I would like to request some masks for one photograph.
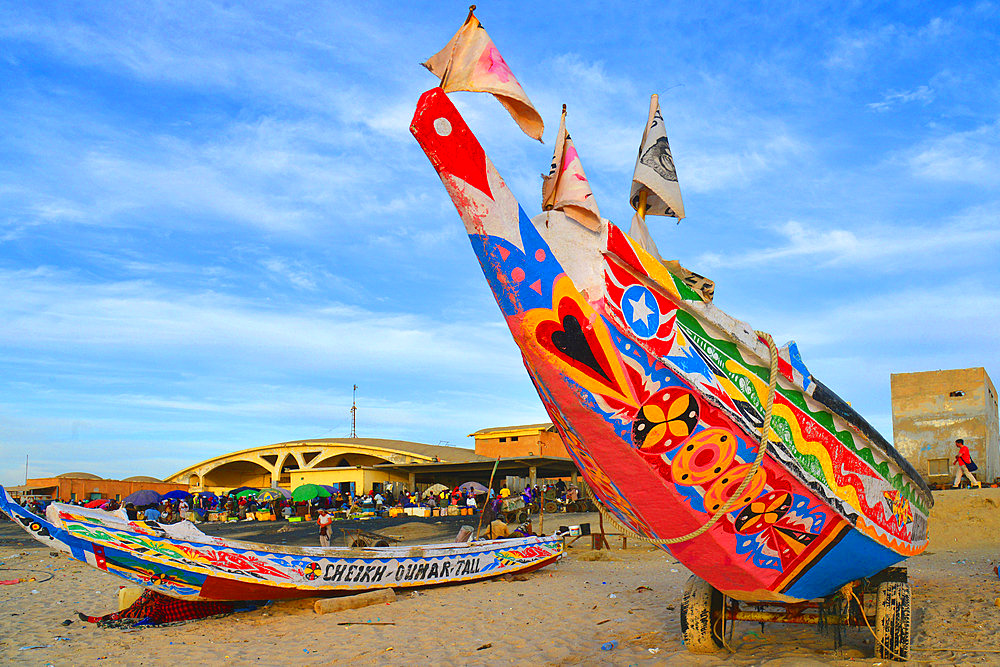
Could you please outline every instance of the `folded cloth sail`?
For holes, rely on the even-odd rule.
[[[629,234],[645,251],[657,259],[674,275],[678,277],[686,284],[701,295],[706,302],[713,301],[715,285],[713,281],[684,267],[677,260],[663,260],[652,237],[641,215],[637,212],[632,219]]]
[[[569,217],[584,226],[594,231],[600,229],[600,214],[589,183],[572,140],[566,129],[566,105],[563,106],[559,132],[557,136],[553,158],[549,174],[543,178],[542,193],[542,209],[546,211],[553,209],[563,211]]]
[[[646,205],[645,214],[675,217],[679,220],[685,217],[683,204],[675,167],[658,103],[658,97],[654,94],[651,98],[648,120],[643,136],[636,162],[630,194],[630,202],[637,212],[640,208],[642,192],[646,194]]]
[[[541,141],[543,129],[543,122],[540,115],[531,103],[479,20],[473,14],[474,4],[464,24],[443,49],[422,64],[441,79],[441,88],[446,92],[460,91],[485,92],[493,94],[508,111],[524,132],[529,136]]]
[[[633,216],[629,231],[629,236],[636,240],[641,247],[662,263],[662,258],[644,220],[643,216],[637,211]]]
[[[173,598],[147,588],[134,604],[121,611],[101,616],[89,616],[77,611],[80,620],[100,625],[101,627],[126,628],[167,625],[251,610],[263,605],[263,601],[254,602],[236,601],[192,601]]]

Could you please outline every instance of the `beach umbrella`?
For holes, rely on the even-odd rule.
[[[191,494],[189,492],[182,490],[173,490],[163,495],[161,499],[170,500],[179,500],[191,498]]]
[[[448,491],[449,487],[439,483],[433,485],[424,491],[422,495],[425,496],[433,494],[437,494],[443,491]]]
[[[271,501],[285,498],[286,499],[291,498],[291,492],[281,488],[269,488],[261,491],[259,493],[256,497],[258,501],[270,502]]]
[[[260,492],[260,489],[246,487],[231,494],[238,498],[241,498],[255,496]]]
[[[214,492],[208,491],[200,491],[193,494],[196,496],[205,497],[216,498],[218,497]]]
[[[108,499],[95,499],[85,504],[84,507],[89,508],[102,508],[107,505],[111,501]]]
[[[320,497],[330,497],[330,493],[327,489],[320,485],[314,484],[305,484],[296,488],[292,493],[292,500],[296,502],[307,501]]]
[[[158,503],[160,499],[160,494],[151,490],[139,490],[125,497],[122,501],[123,504],[127,503],[131,503],[137,507],[145,505],[153,505]]]
[[[336,487],[329,485],[319,485],[326,489],[331,495],[331,496],[335,495],[339,493],[339,489]]]
[[[478,495],[487,493],[488,491],[487,487],[475,481],[469,481],[460,485],[460,490],[465,491],[472,495]]]
[[[241,494],[245,491],[249,490],[255,493],[259,491],[259,488],[245,486],[241,486],[228,492],[227,496],[228,495],[234,495],[238,497],[242,497]]]

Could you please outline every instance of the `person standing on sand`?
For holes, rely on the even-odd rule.
[[[325,509],[320,509],[317,521],[319,528],[319,539],[321,547],[329,547],[331,535],[333,516]]]
[[[981,488],[981,484],[970,471],[969,467],[974,465],[968,448],[961,437],[955,440],[955,446],[959,448],[958,454],[954,460],[953,463],[957,468],[953,484],[953,488],[958,488],[960,484],[963,473],[970,481],[971,486]],[[973,467],[974,471],[978,467]]]

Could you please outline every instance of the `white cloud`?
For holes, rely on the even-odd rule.
[[[933,101],[934,97],[934,90],[925,85],[912,90],[902,91],[888,91],[883,94],[883,99],[879,102],[870,103],[866,105],[867,109],[877,112],[886,112],[891,110],[896,107],[913,102],[918,102],[926,105]]]
[[[62,350],[69,346],[83,354],[119,355],[141,353],[153,358],[202,356],[205,364],[220,362],[239,365],[267,363],[312,370],[356,368],[401,373],[462,373],[468,370],[508,377],[517,374],[519,360],[506,332],[471,322],[437,322],[417,314],[368,311],[340,304],[279,310],[222,294],[181,292],[144,281],[92,284],[76,281],[69,275],[49,269],[30,271],[0,271],[8,295],[0,306],[0,316],[6,324],[0,332],[0,343],[13,349]]]
[[[810,267],[838,268],[863,266],[880,273],[890,272],[900,268],[900,261],[906,269],[921,261],[942,267],[964,261],[963,252],[989,252],[989,248],[1000,244],[1000,226],[996,222],[1000,211],[987,209],[971,209],[948,219],[939,220],[931,227],[914,225],[907,227],[866,225],[857,229],[832,228],[819,224],[807,225],[797,221],[790,221],[772,230],[784,241],[776,246],[731,253],[706,253],[699,258],[699,265],[707,270],[714,268],[761,267],[777,263],[785,266],[788,259],[808,260]]]
[[[917,176],[931,180],[964,183],[986,187],[996,187],[1000,182],[1000,120],[965,132],[958,132],[924,141],[901,158]]]

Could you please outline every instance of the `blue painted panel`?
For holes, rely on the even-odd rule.
[[[886,567],[902,561],[905,557],[882,546],[855,530],[850,530],[847,535],[820,560],[815,564],[791,587],[785,591],[787,595],[802,599],[815,599],[832,593],[845,583],[876,574]]]

